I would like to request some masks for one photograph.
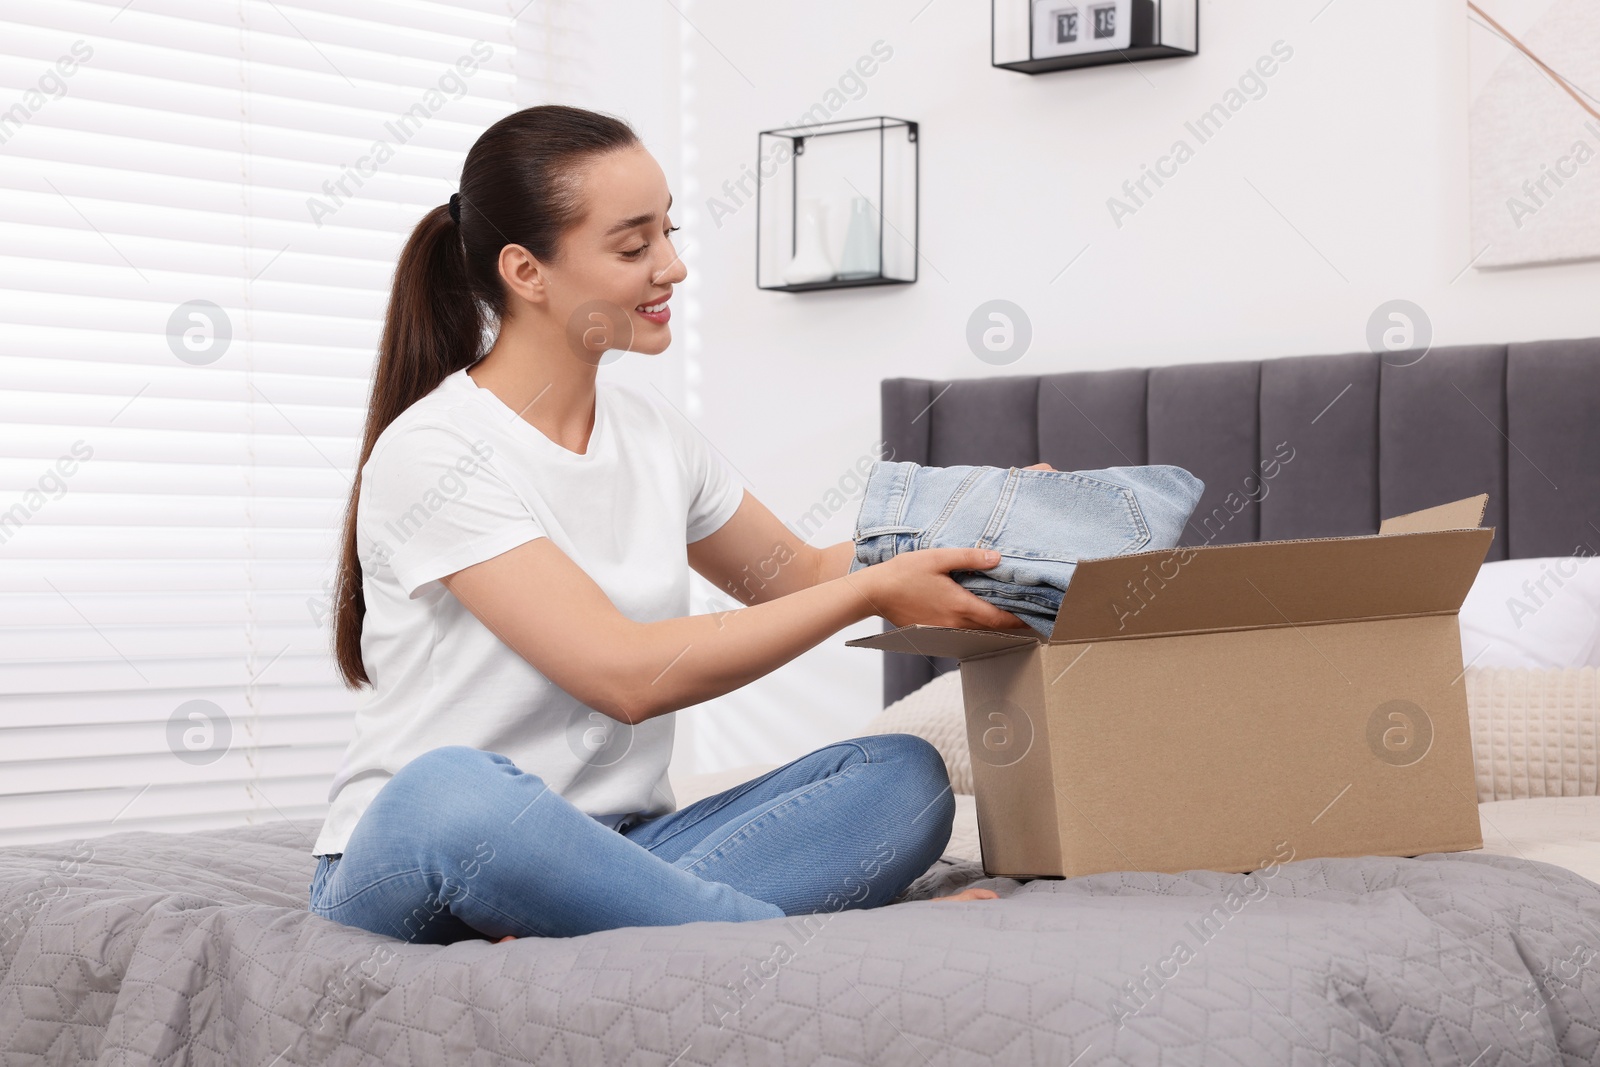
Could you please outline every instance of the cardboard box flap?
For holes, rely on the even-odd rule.
[[[964,658],[1008,648],[1040,644],[1039,635],[1032,628],[1011,632],[930,626],[916,624],[848,641],[847,645],[920,655]]]
[[[1458,529],[1396,535],[1252,543],[1159,551],[1086,561],[1079,564],[1065,593],[1051,640],[1058,643],[1458,612],[1495,533],[1492,529]]]
[[[1379,531],[1380,535],[1426,532],[1455,529],[1471,529],[1480,527],[1488,499],[1488,493],[1382,520]]]

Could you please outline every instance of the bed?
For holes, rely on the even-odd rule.
[[[328,922],[307,912],[314,820],[187,834],[124,833],[83,841],[0,849],[0,1064],[208,1064],[949,1064],[1600,1064],[1600,801],[1595,788],[1596,687],[1593,669],[1559,677],[1468,669],[1485,850],[1413,858],[1301,859],[1253,874],[1120,872],[1068,880],[986,878],[979,862],[955,675],[943,663],[886,655],[885,711],[861,732],[916,731],[940,746],[959,796],[951,847],[898,901],[884,908],[760,922],[614,930],[572,939],[418,946]],[[1252,470],[1261,447],[1294,432],[1317,442],[1297,474],[1219,535],[1234,540],[1371,532],[1378,516],[1488,489],[1498,554],[1568,555],[1600,514],[1600,340],[1438,350],[1402,369],[1359,355],[949,382],[890,380],[883,387],[885,437],[898,460],[1087,467],[1129,462],[1181,462],[1216,487]],[[677,783],[683,804],[760,771],[747,769]],[[940,903],[928,899],[972,884],[996,889],[1002,900]]]

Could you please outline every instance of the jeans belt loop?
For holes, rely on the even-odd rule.
[[[984,475],[986,468],[975,465],[951,493],[938,517],[924,529],[918,541],[920,547],[929,547],[948,521],[973,483]]]
[[[993,539],[997,536],[1007,514],[1016,490],[1020,475],[1018,468],[1013,467],[1008,469],[994,508],[987,525],[979,539],[977,547],[993,547]]]

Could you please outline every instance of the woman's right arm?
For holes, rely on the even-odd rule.
[[[498,637],[554,683],[586,705],[623,722],[635,723],[723,695],[767,674],[851,624],[878,614],[898,625],[922,624],[991,629],[1027,628],[1017,617],[983,601],[948,576],[951,570],[983,570],[998,564],[998,555],[984,549],[951,548],[914,551],[764,603],[725,612],[642,623],[624,617],[595,582],[548,538],[539,538],[441,579],[446,588]]]

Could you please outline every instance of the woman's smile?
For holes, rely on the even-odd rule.
[[[671,293],[654,303],[637,305],[634,309],[635,313],[653,323],[664,325],[670,321],[671,313],[668,303]]]

